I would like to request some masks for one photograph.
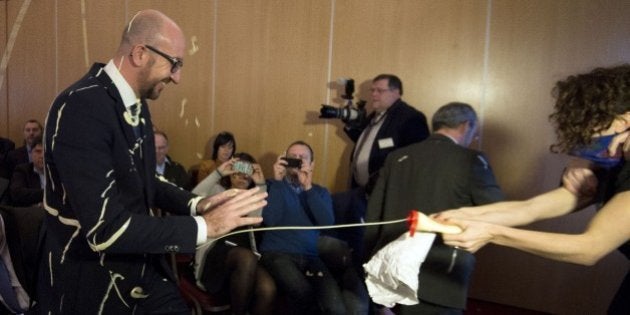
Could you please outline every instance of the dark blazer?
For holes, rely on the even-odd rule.
[[[413,143],[419,142],[425,139],[429,136],[429,129],[425,115],[421,112],[399,99],[387,110],[386,116],[376,136],[370,152],[369,164],[368,168],[370,177],[380,170],[383,165],[388,154],[396,149],[401,148]],[[375,115],[373,111],[361,126],[354,128],[347,127],[343,129],[353,142],[357,142],[361,134]],[[379,147],[379,140],[389,139],[390,137],[394,145],[390,147]],[[352,187],[357,187],[352,174]],[[351,155],[352,160],[356,146]]]
[[[14,170],[19,164],[28,163],[29,161],[28,153],[26,145],[20,147],[8,152],[5,161],[7,170],[8,178],[11,178],[12,174]]]
[[[192,189],[192,184],[191,177],[183,166],[177,162],[174,161],[169,158],[165,163],[164,173],[163,176],[169,181],[182,188],[189,191]]]
[[[366,222],[384,221],[405,218],[411,210],[418,210],[426,214],[436,213],[443,210],[490,203],[502,200],[504,198],[491,169],[481,152],[462,147],[446,136],[435,134],[424,141],[398,150],[389,155],[369,200]],[[449,272],[454,249],[445,245],[438,235],[422,267],[419,276],[418,298],[434,304],[461,309],[465,308],[468,283],[474,266],[474,256],[468,252],[457,250],[455,263]],[[408,227],[402,224],[367,227],[365,240],[367,253],[373,253],[408,231]]]
[[[140,127],[143,137],[136,139],[132,126],[124,119],[125,108],[120,95],[112,81],[105,72],[102,64],[95,64],[85,76],[59,95],[50,109],[46,123],[45,154],[47,181],[45,196],[46,224],[47,228],[38,296],[43,313],[96,314],[102,306],[103,314],[131,313],[144,294],[152,294],[149,289],[143,288],[144,280],[157,276],[173,279],[167,268],[162,254],[170,252],[195,253],[197,226],[190,214],[189,203],[194,195],[156,177],[155,172],[155,151],[153,129],[148,108],[143,99]],[[179,215],[156,217],[150,215],[150,207],[157,207]]]
[[[10,151],[14,150],[15,146],[14,142],[12,140],[0,137],[0,177],[7,178],[5,179],[10,179],[7,162],[7,156]]]
[[[20,164],[16,167],[13,173],[10,184],[10,189],[11,205],[16,206],[24,207],[37,204],[43,201],[43,190],[41,186],[39,175],[34,170],[33,162]]]

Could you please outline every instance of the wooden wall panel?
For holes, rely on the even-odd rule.
[[[110,0],[106,1],[57,1],[57,37],[59,41],[57,45],[57,64],[58,70],[57,91],[60,92],[79,79],[88,71],[95,62],[106,63],[112,58],[118,46],[123,28],[126,21],[124,0]]]
[[[321,183],[323,171],[319,166],[324,164],[324,126],[317,120],[314,112],[319,110],[319,104],[323,102],[326,91],[330,6],[329,2],[313,0],[292,2],[270,1],[239,1],[221,2],[218,9],[215,96],[214,126],[213,133],[223,130],[234,131],[238,144],[238,151],[247,151],[259,159],[267,176],[272,176],[272,166],[278,154],[282,153],[290,142],[300,139],[306,141],[314,148],[316,165],[313,181]]]
[[[488,103],[485,111],[484,148],[492,157],[495,170],[501,183],[511,198],[525,198],[558,186],[564,157],[549,153],[548,148],[556,139],[547,117],[553,110],[551,90],[555,82],[573,73],[587,71],[596,66],[607,66],[629,60],[630,48],[624,30],[630,29],[630,6],[620,1],[591,2],[586,1],[493,1],[489,58]],[[475,280],[471,290],[472,295],[484,299],[561,314],[603,314],[627,267],[627,261],[615,252],[595,266],[590,268],[548,261],[511,250],[490,247],[479,252]],[[533,228],[550,231],[581,232],[592,215],[591,211],[537,224]]]
[[[291,140],[302,139],[313,145],[316,161],[315,181],[336,192],[347,188],[349,154],[352,147],[339,121],[318,119],[320,103],[341,105],[335,80],[342,76],[354,77],[357,87],[356,99],[369,99],[370,80],[379,73],[399,74],[404,84],[404,99],[430,117],[438,107],[452,100],[468,102],[476,108],[483,122],[479,148],[487,153],[500,183],[510,198],[525,198],[557,186],[564,158],[547,152],[556,135],[547,120],[553,101],[549,93],[555,81],[574,73],[629,60],[630,44],[626,39],[630,23],[630,8],[624,0],[592,1],[497,0],[491,1],[370,0],[228,1],[109,0],[103,1],[31,1],[19,32],[0,93],[0,136],[7,136],[20,143],[22,123],[32,117],[42,120],[55,94],[79,78],[94,61],[107,62],[117,47],[123,26],[139,9],[155,8],[168,14],[183,27],[188,44],[181,84],[168,86],[159,100],[150,103],[154,123],[171,136],[171,156],[189,168],[207,153],[208,142],[221,130],[230,130],[237,136],[238,150],[250,152],[261,161],[267,176],[272,176],[271,165]],[[603,313],[623,273],[627,270],[627,261],[615,252],[592,268],[552,262],[504,248],[488,247],[477,254],[478,261],[471,292],[472,297],[560,314]],[[29,2],[22,0],[0,1],[0,52],[4,53],[8,36],[21,8]],[[580,232],[592,215],[592,209],[561,219],[536,224],[532,228],[555,231]]]
[[[430,123],[432,115],[438,107],[452,101],[468,102],[479,111],[483,105],[481,100],[486,12],[485,2],[477,1],[462,2],[458,1],[356,1],[336,1],[332,68],[333,78],[348,76],[355,78],[357,87],[357,99],[370,100],[371,79],[381,73],[397,74],[403,82],[404,100],[424,113]],[[330,148],[328,173],[333,179],[331,189],[338,191],[347,188],[348,165],[353,145],[342,131],[343,124],[333,122],[334,126],[329,138]]]
[[[14,140],[17,146],[21,146],[23,139],[23,126],[26,120],[33,118],[43,122],[52,99],[56,93],[54,86],[55,62],[55,54],[54,11],[54,1],[8,1],[7,13],[8,29],[12,29],[18,19],[20,11],[24,12],[23,18],[20,29],[17,35],[8,65],[7,72],[7,88],[9,108],[8,112],[9,126],[9,137]]]
[[[175,20],[183,29],[187,42],[186,54],[184,58],[184,65],[181,75],[181,81],[179,85],[170,84],[164,91],[159,99],[149,102],[154,124],[169,135],[170,156],[177,161],[189,167],[197,164],[200,158],[204,156],[205,147],[212,128],[212,101],[214,33],[215,1],[134,1],[129,3],[129,16],[133,16],[137,11],[148,8],[154,8],[163,12]]]

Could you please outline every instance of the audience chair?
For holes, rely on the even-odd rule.
[[[215,296],[206,292],[197,286],[193,270],[194,258],[194,254],[180,254],[170,253],[169,256],[172,269],[181,295],[192,310],[192,315],[215,314],[227,314],[230,308],[229,303],[226,298]],[[168,214],[159,209],[152,209],[153,216],[163,216]]]
[[[35,282],[38,269],[38,244],[40,233],[40,229],[44,218],[45,210],[40,207],[18,207],[0,206],[0,214],[4,220],[7,237],[7,242],[16,274],[27,292],[31,296],[35,296]]]
[[[223,313],[229,311],[230,307],[229,302],[226,297],[216,296],[205,291],[197,286],[193,270],[194,256],[191,254],[177,254],[171,253],[171,261],[172,267],[177,280],[180,292],[187,303],[193,310],[193,315],[214,314]]]

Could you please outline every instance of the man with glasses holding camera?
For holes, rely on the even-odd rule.
[[[259,217],[247,217],[246,214],[265,205],[266,193],[259,193],[258,189],[231,191],[203,199],[159,179],[155,174],[156,162],[153,127],[145,99],[157,99],[168,83],[180,83],[186,40],[180,27],[163,13],[153,10],[145,10],[137,13],[125,28],[118,50],[107,65],[96,63],[85,76],[59,95],[49,110],[45,141],[46,187],[44,201],[46,213],[38,286],[38,302],[42,314],[191,314],[176,286],[173,275],[164,258],[165,253],[191,253],[209,237],[218,237],[239,226],[257,224],[263,220]],[[150,211],[153,206],[177,215],[154,217]]]
[[[380,74],[373,79],[371,90],[371,101],[373,111],[361,125],[346,124],[344,131],[356,144],[352,154],[351,167],[351,188],[365,187],[373,176],[375,176],[383,165],[387,155],[394,150],[423,140],[429,136],[429,129],[424,114],[400,99],[403,94],[403,88],[401,80],[397,76],[390,74]]]
[[[259,250],[262,254],[261,262],[275,280],[280,292],[289,296],[291,310],[286,313],[295,314],[346,314],[340,290],[335,280],[319,256],[317,244],[320,235],[319,230],[295,230],[265,231]],[[312,148],[304,141],[297,141],[289,145],[285,155],[279,157],[274,165],[274,180],[267,180],[267,190],[269,194],[268,204],[263,210],[263,217],[266,226],[313,226],[330,225],[334,223],[331,196],[325,188],[312,182],[314,159]]]

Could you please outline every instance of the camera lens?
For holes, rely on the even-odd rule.
[[[342,117],[342,114],[341,109],[328,105],[323,104],[321,109],[320,110],[320,118],[338,118]]]

